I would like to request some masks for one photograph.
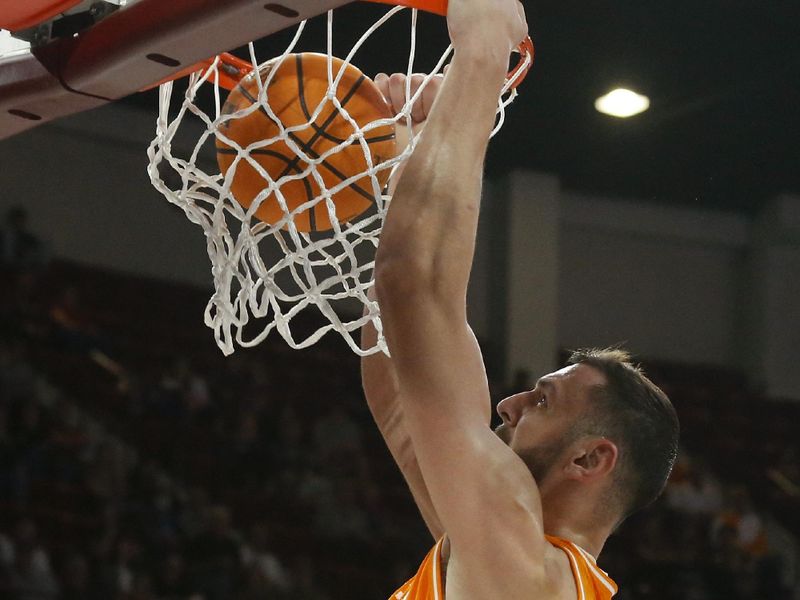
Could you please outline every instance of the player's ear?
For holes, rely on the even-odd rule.
[[[617,445],[606,438],[588,438],[577,445],[571,461],[567,468],[567,474],[570,478],[583,480],[597,478],[611,473],[615,467],[619,453]]]

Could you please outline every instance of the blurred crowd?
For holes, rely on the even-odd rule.
[[[58,389],[52,387],[30,361],[23,344],[6,340],[0,343],[0,443],[2,462],[0,469],[0,596],[11,598],[225,599],[232,598],[339,598],[349,583],[363,586],[349,597],[387,596],[425,550],[425,538],[409,510],[387,515],[395,501],[385,495],[402,491],[392,477],[388,493],[371,468],[359,425],[339,403],[310,419],[285,406],[273,413],[247,408],[229,430],[227,420],[211,414],[211,402],[197,376],[176,379],[176,372],[188,373],[184,364],[169,370],[146,392],[137,384],[140,406],[128,392],[121,393],[130,411],[125,417],[140,423],[129,431],[144,442],[140,448],[121,440]],[[161,421],[158,428],[149,427],[153,418]]]
[[[688,460],[688,454],[683,454],[662,498],[646,511],[631,518],[609,542],[609,556],[603,557],[623,585],[618,598],[685,598],[701,600],[793,598],[793,580],[786,561],[770,544],[769,517],[754,506],[747,488],[736,484],[721,484],[701,462]]]
[[[213,600],[244,599],[353,600],[385,598],[411,576],[432,542],[373,424],[360,391],[357,357],[332,341],[303,352],[287,351],[279,342],[223,359],[193,314],[188,326],[162,306],[188,306],[173,299],[202,294],[69,265],[48,265],[47,254],[16,213],[0,231],[0,269],[6,283],[0,294],[0,597],[12,599]],[[610,541],[599,563],[621,584],[620,599],[754,600],[792,598],[792,563],[775,545],[770,515],[762,510],[770,495],[755,495],[748,481],[719,471],[711,458],[718,449],[694,444],[678,463],[665,495],[655,506],[625,523]],[[791,490],[800,483],[791,449],[783,448],[774,462],[761,469],[774,497],[792,503]],[[676,401],[691,442],[696,415]],[[134,290],[147,286],[148,294],[117,294],[124,287]],[[142,331],[158,332],[142,342]]]

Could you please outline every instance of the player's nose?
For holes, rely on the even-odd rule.
[[[526,392],[522,392],[508,397],[499,402],[496,409],[498,414],[503,421],[503,423],[509,426],[515,426],[521,414]]]

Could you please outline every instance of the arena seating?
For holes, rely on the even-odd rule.
[[[50,560],[58,591],[42,598],[188,599],[199,593],[207,600],[234,598],[361,599],[385,598],[411,574],[431,543],[402,480],[373,425],[360,391],[357,357],[333,338],[305,351],[290,351],[279,339],[224,359],[200,321],[207,294],[202,290],[59,262],[37,276],[36,284],[3,299],[0,376],[3,455],[1,468],[0,549],[35,547]],[[741,374],[721,369],[647,363],[649,372],[671,395],[681,416],[684,446],[693,460],[680,463],[666,498],[628,522],[612,537],[600,562],[621,585],[623,599],[716,598],[722,588],[726,598],[783,598],[782,565],[758,532],[743,542],[741,522],[772,514],[797,535],[800,531],[792,485],[798,485],[798,441],[792,426],[800,416],[800,407],[754,396]],[[718,485],[719,501],[697,510],[683,500],[700,480]],[[13,598],[24,571],[6,556],[0,586],[3,597]]]

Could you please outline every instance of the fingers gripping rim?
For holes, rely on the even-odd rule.
[[[237,85],[242,78],[252,71],[252,64],[229,53],[219,54],[218,74],[220,86],[230,91]],[[508,89],[515,89],[525,78],[533,63],[535,55],[534,45],[529,35],[518,47],[519,59],[517,65],[507,74]],[[374,3],[379,3],[405,6],[445,16],[447,9],[447,0],[368,0]],[[196,71],[209,69],[214,65],[215,56],[183,70],[167,79],[170,80],[182,77]]]
[[[518,63],[508,74],[506,79],[509,84],[508,89],[515,89],[525,78],[533,63],[535,53],[533,43],[529,35],[519,44],[518,49],[520,56]],[[371,2],[410,7],[443,16],[447,15],[448,0],[367,0]]]
[[[219,55],[218,72],[220,86],[230,91],[238,84],[241,79],[251,72],[253,68],[250,62],[240,59],[229,53],[223,53]],[[525,40],[519,45],[518,50],[520,57],[517,64],[508,74],[506,78],[509,83],[508,89],[515,89],[525,78],[533,64],[535,53],[534,45],[530,37],[526,36]],[[201,69],[210,69],[214,63],[215,58],[210,58],[174,76],[175,78],[187,75]]]

